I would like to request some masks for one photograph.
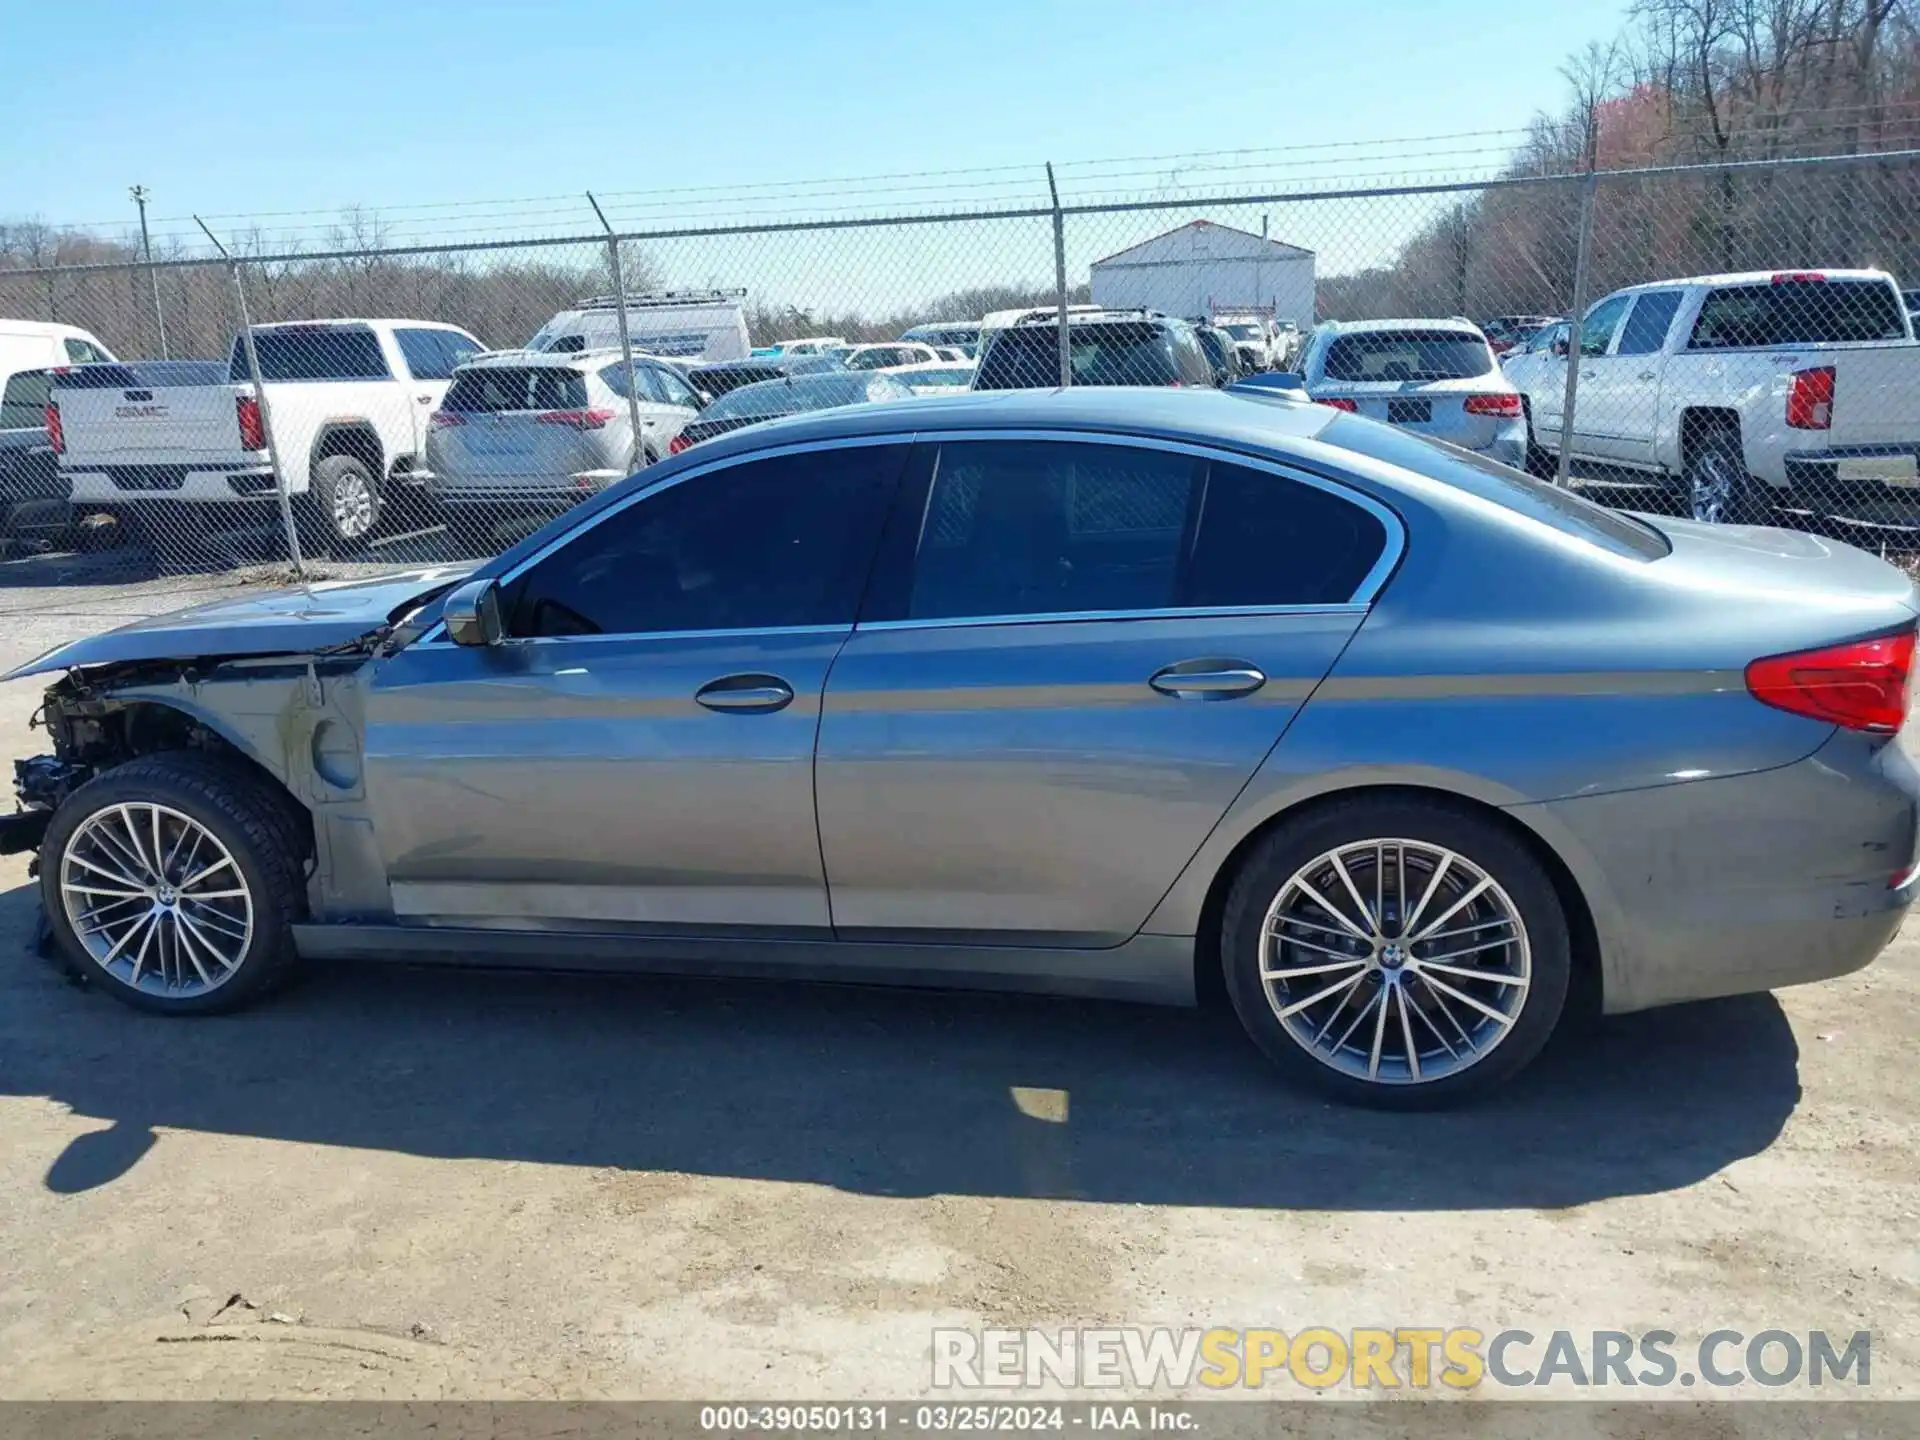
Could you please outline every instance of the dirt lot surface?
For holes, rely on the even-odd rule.
[[[1905,936],[1866,973],[1817,987],[1618,1020],[1553,1049],[1506,1103],[1473,1113],[1402,1118],[1334,1109],[1281,1088],[1225,1016],[1070,1002],[812,987],[325,967],[256,1013],[186,1023],[145,1017],[68,984],[30,952],[36,901],[23,856],[0,860],[0,1397],[901,1397],[928,1391],[930,1330],[937,1325],[1465,1325],[1493,1329],[1872,1330],[1872,1395],[1920,1396],[1919,944]],[[103,589],[10,595],[0,645],[6,663],[161,604]],[[25,726],[41,682],[0,685],[0,751],[38,751]]]

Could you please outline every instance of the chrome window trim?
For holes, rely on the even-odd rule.
[[[780,627],[716,631],[623,632],[595,636],[519,637],[510,644],[537,641],[599,641],[683,637],[708,638],[753,635],[948,628],[969,625],[1005,625],[1241,616],[1349,613],[1368,609],[1405,552],[1406,529],[1396,511],[1359,490],[1289,463],[1214,445],[1147,435],[1073,429],[1002,428],[987,426],[966,429],[908,430],[792,442],[717,457],[640,490],[552,540],[494,581],[504,588],[565,545],[628,508],[694,478],[745,463],[796,454],[865,446],[932,444],[1006,440],[1101,444],[1162,451],[1249,467],[1339,498],[1364,510],[1381,523],[1386,538],[1380,556],[1346,602],[1296,606],[1180,607],[1100,612],[1061,612],[1006,616],[963,616],[812,627]],[[409,649],[460,649],[444,639],[444,624],[439,624]]]
[[[829,625],[729,628],[669,631],[620,632],[566,636],[503,637],[497,648],[513,646],[594,644],[610,642],[695,641],[769,636],[786,637],[825,637],[850,635],[856,627],[849,622]],[[481,648],[459,646],[444,638],[444,625],[440,624],[426,637],[407,648],[411,650]]]

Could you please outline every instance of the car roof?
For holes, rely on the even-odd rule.
[[[1068,389],[1026,389],[904,399],[811,412],[769,421],[704,442],[697,448],[703,459],[779,445],[817,443],[871,436],[913,437],[917,433],[957,429],[987,431],[1070,430],[1226,444],[1233,448],[1268,450],[1286,438],[1311,439],[1341,412],[1290,398],[1252,397],[1199,388],[1085,386]]]
[[[578,351],[550,351],[521,349],[481,352],[462,362],[458,368],[522,368],[530,366],[549,366],[553,368],[593,368],[624,357],[619,347],[597,347]],[[636,349],[634,356],[636,362],[653,358]]]
[[[1631,286],[1620,287],[1608,294],[1635,293],[1647,290],[1667,289],[1682,286],[1722,287],[1770,284],[1779,276],[1819,276],[1828,280],[1881,282],[1894,283],[1891,275],[1882,270],[1823,267],[1803,267],[1756,271],[1723,273],[1646,282]]]

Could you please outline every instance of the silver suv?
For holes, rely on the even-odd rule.
[[[563,508],[668,455],[674,437],[699,412],[700,400],[682,376],[663,363],[636,355],[631,390],[621,352],[616,349],[557,354],[510,350],[479,356],[458,368],[440,409],[433,413],[426,449],[430,495],[442,505],[511,508]]]

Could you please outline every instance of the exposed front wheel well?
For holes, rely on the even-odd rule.
[[[1334,791],[1305,800],[1267,819],[1240,840],[1215,875],[1202,908],[1195,947],[1195,992],[1203,1005],[1212,1006],[1226,999],[1221,947],[1221,924],[1229,891],[1250,854],[1274,831],[1299,821],[1336,802],[1403,798],[1428,804],[1439,803],[1469,814],[1491,819],[1527,847],[1548,874],[1564,912],[1571,942],[1573,971],[1567,1002],[1568,1017],[1579,1023],[1600,1014],[1602,1001],[1602,968],[1598,934],[1587,899],[1564,861],[1538,834],[1497,807],[1451,792],[1423,786],[1366,786]]]
[[[1682,412],[1680,419],[1680,463],[1683,470],[1697,447],[1708,435],[1730,433],[1738,444],[1741,434],[1740,416],[1736,410],[1695,407]]]

